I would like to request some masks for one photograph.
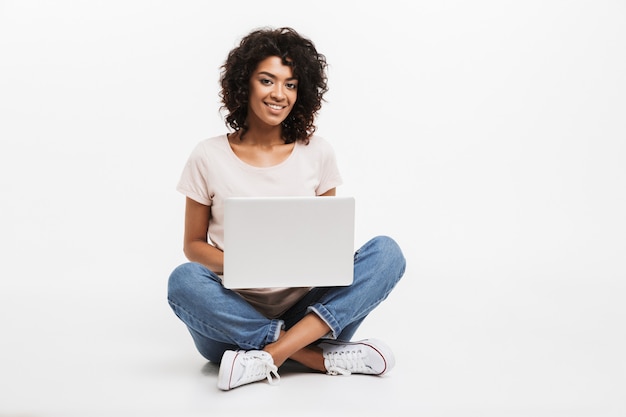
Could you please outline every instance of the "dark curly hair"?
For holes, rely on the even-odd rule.
[[[282,134],[286,144],[301,140],[307,142],[316,129],[314,122],[323,100],[323,95],[328,91],[326,70],[327,64],[325,56],[318,53],[312,41],[303,37],[290,27],[276,29],[266,28],[254,30],[242,39],[239,45],[231,51],[222,67],[220,80],[221,88],[220,95],[223,104],[220,109],[228,111],[224,123],[236,131],[240,131],[244,136],[248,128],[246,122],[248,110],[249,86],[250,77],[262,60],[272,56],[281,57],[283,64],[291,66],[294,76],[298,81],[297,100],[289,115],[282,123]]]

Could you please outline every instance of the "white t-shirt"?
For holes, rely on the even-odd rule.
[[[312,136],[308,144],[298,141],[288,158],[279,164],[269,167],[257,167],[250,165],[239,159],[230,146],[226,134],[200,141],[191,153],[177,186],[177,190],[186,196],[202,204],[211,206],[211,218],[209,222],[208,239],[218,248],[223,249],[223,207],[224,199],[230,197],[259,196],[311,196],[320,195],[342,183],[342,179],[338,168],[334,151],[329,142],[318,136]],[[287,309],[305,293],[306,289],[259,289],[246,294],[240,293],[268,317],[275,317]]]

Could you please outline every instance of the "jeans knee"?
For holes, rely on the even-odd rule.
[[[399,276],[402,276],[406,268],[406,260],[399,244],[391,237],[384,235],[374,237],[370,242],[378,250],[381,255],[381,259],[385,260],[389,266],[392,266],[397,269]]]
[[[189,289],[193,289],[194,285],[193,282],[199,271],[200,265],[191,262],[182,264],[175,268],[170,275],[168,281],[168,297],[176,296],[187,291]]]
[[[371,241],[376,247],[388,257],[398,259],[404,261],[404,257],[401,249],[398,243],[392,238],[388,236],[384,235],[375,236]]]

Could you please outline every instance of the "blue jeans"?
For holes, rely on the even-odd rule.
[[[404,273],[406,261],[397,243],[389,237],[379,236],[372,239],[354,253],[354,280],[350,286],[314,288],[281,316],[275,319],[266,318],[235,292],[222,287],[220,277],[199,263],[185,263],[176,268],[170,276],[168,284],[168,301],[174,312],[186,325],[199,352],[211,362],[219,363],[225,350],[258,350],[277,340],[281,329],[287,330],[309,313],[315,313],[331,328],[328,337],[349,341],[367,315],[388,296]]]

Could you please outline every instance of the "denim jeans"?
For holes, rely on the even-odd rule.
[[[404,274],[406,263],[400,248],[394,240],[385,236],[379,236],[370,240],[354,253],[354,280],[350,286],[314,288],[281,316],[275,319],[266,318],[234,291],[224,288],[219,277],[203,265],[196,263],[185,263],[176,268],[170,276],[168,284],[168,301],[174,312],[186,325],[200,354],[212,362],[219,363],[225,350],[257,350],[277,340],[281,329],[287,330],[309,313],[317,314],[331,329],[327,337],[349,341],[367,315],[386,298]]]

